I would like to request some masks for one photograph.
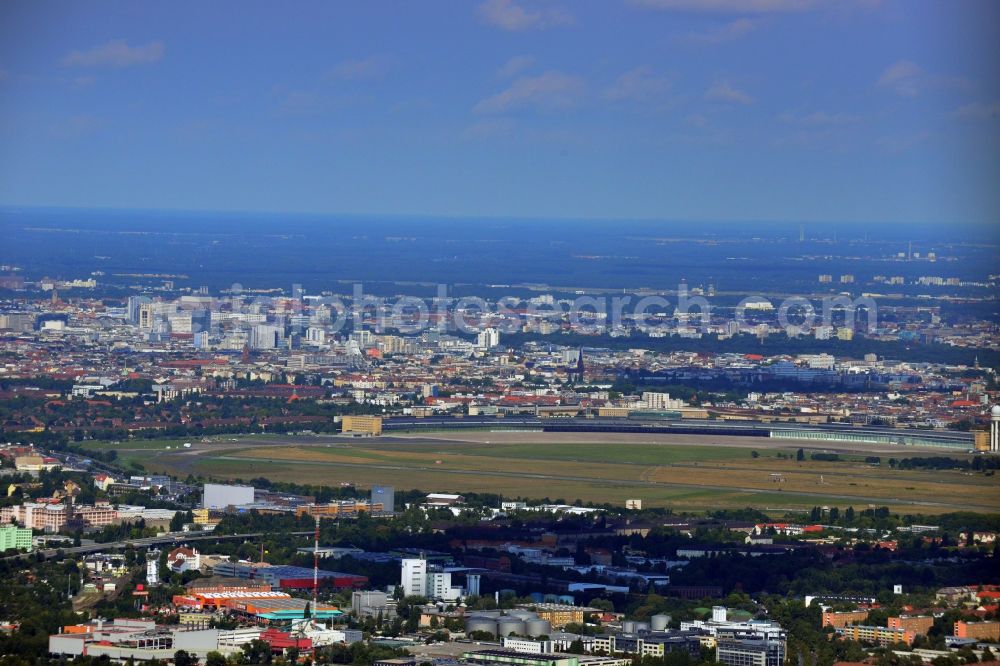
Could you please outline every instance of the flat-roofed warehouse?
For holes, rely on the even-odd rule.
[[[336,618],[343,614],[338,608],[318,602],[313,608],[309,600],[292,597],[272,597],[260,598],[247,597],[229,599],[224,606],[234,612],[241,613],[261,619],[275,621],[299,619],[307,618],[307,607],[311,616],[319,619]]]
[[[313,587],[313,569],[288,565],[267,565],[243,563],[221,562],[213,567],[213,574],[266,582],[276,588],[309,589]],[[365,576],[319,569],[318,574],[318,582],[321,587],[354,588],[366,586],[369,581]]]

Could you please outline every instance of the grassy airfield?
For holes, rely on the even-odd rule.
[[[362,486],[377,484],[444,492],[489,492],[511,497],[622,504],[629,498],[642,499],[644,506],[697,511],[751,506],[766,509],[808,509],[815,505],[868,507],[886,505],[899,512],[939,513],[959,510],[1000,512],[1000,478],[957,471],[893,470],[885,461],[894,458],[942,455],[965,458],[965,454],[897,447],[867,447],[801,442],[807,460],[795,461],[796,443],[762,438],[661,434],[651,435],[592,433],[488,432],[476,431],[410,435],[365,439],[324,436],[276,435],[219,435],[209,442],[188,439],[86,444],[97,450],[116,449],[121,463],[139,462],[147,471],[228,479],[264,477],[279,481],[333,485],[352,483]],[[809,460],[810,452],[837,452],[842,460],[831,462]],[[880,467],[864,463],[865,456],[880,455]]]

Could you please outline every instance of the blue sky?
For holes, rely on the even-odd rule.
[[[0,9],[0,204],[23,205],[519,217],[990,223],[1000,222],[1000,3],[851,0],[475,0],[432,2],[3,3]]]

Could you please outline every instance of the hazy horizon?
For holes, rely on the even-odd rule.
[[[359,211],[338,211],[213,209],[209,208],[192,209],[163,207],[155,208],[100,206],[60,206],[8,203],[0,203],[0,214],[24,212],[80,213],[84,212],[105,213],[112,215],[129,214],[238,217],[264,217],[287,216],[299,221],[334,222],[349,222],[351,218],[370,221],[429,220],[444,222],[476,222],[545,223],[562,224],[573,223],[590,224],[613,222],[669,226],[688,224],[694,222],[715,225],[759,225],[780,227],[797,233],[801,230],[832,232],[842,229],[863,228],[871,224],[887,225],[897,230],[906,227],[923,230],[938,229],[941,223],[930,221],[884,220],[789,219],[689,218],[550,216],[531,216],[437,213],[433,212],[387,213]],[[952,220],[947,224],[970,229],[985,228],[997,237],[988,242],[1000,242],[1000,232],[991,220]]]

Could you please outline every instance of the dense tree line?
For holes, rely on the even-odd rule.
[[[929,457],[921,457],[905,458],[900,460],[890,459],[888,462],[891,467],[904,470],[913,469],[948,470],[964,470],[983,471],[1000,469],[1000,459],[995,457],[977,456],[971,459],[958,459],[945,456],[931,456]]]

